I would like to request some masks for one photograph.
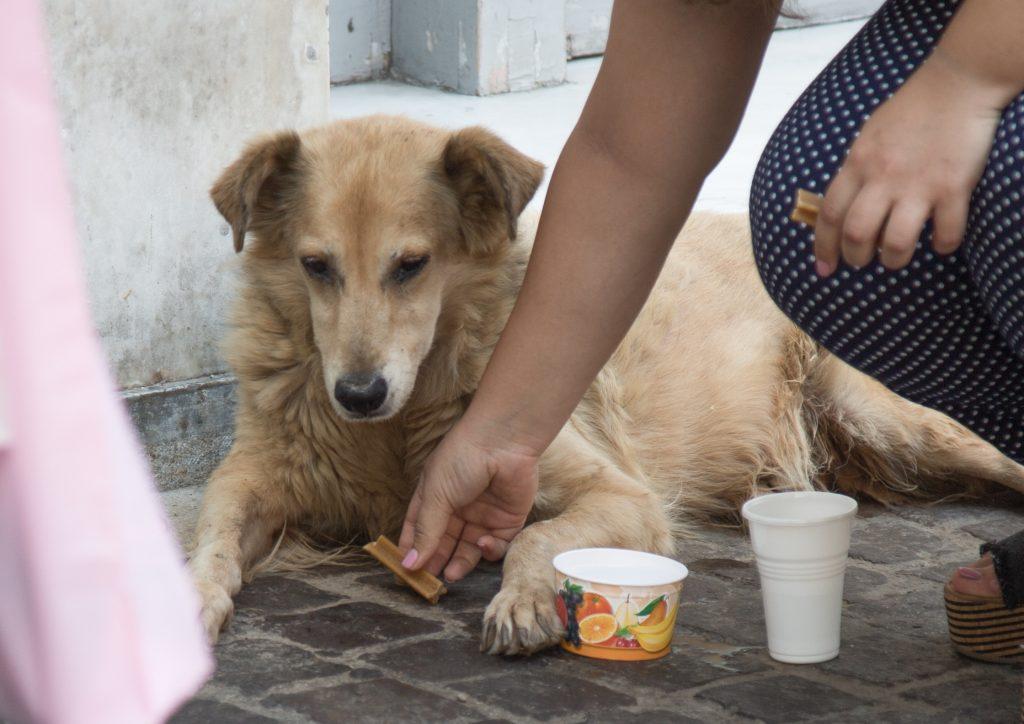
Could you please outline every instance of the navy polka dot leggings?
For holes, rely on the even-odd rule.
[[[973,195],[964,243],[955,254],[943,257],[932,252],[930,227],[924,228],[911,263],[899,271],[886,271],[879,263],[857,270],[842,264],[830,278],[822,279],[815,274],[812,230],[787,219],[798,187],[824,193],[868,115],[894,92],[930,52],[956,8],[954,0],[889,0],[807,89],[776,130],[759,163],[752,186],[750,209],[755,257],[764,285],[777,304],[793,321],[834,354],[906,398],[950,415],[1017,461],[1024,462],[1024,206],[1024,93],[1004,111],[983,176]]]

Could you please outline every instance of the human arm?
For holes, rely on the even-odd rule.
[[[823,277],[835,272],[840,256],[856,268],[870,263],[877,254],[886,268],[900,268],[909,262],[925,221],[933,219],[933,246],[938,253],[952,253],[960,246],[966,226],[970,196],[981,177],[1002,111],[1024,88],[1024,4],[1018,0],[964,0],[933,52],[890,99],[878,107],[863,127],[844,164],[828,188],[815,231],[816,268]]]
[[[776,15],[768,2],[711,3],[676,0],[630,0],[615,5],[604,62],[583,112],[555,167],[526,277],[516,305],[469,408],[428,461],[405,520],[401,541],[408,567],[423,566],[457,580],[474,567],[481,554],[496,559],[524,523],[537,488],[537,459],[562,427],[586,389],[628,330],[648,295],[703,182],[730,144],[752,88]]]

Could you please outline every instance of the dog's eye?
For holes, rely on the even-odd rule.
[[[330,280],[331,276],[331,269],[328,263],[322,258],[313,256],[309,256],[301,258],[301,264],[309,276],[324,281]]]
[[[427,255],[418,257],[408,258],[401,261],[392,274],[392,278],[397,282],[401,284],[416,276],[421,272],[428,262],[430,257]]]

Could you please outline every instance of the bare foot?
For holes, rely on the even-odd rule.
[[[959,568],[954,574],[951,580],[952,589],[962,594],[986,597],[999,597],[1001,593],[990,554],[986,554],[968,566]]]

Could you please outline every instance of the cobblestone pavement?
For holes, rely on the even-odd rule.
[[[353,567],[258,578],[239,595],[234,622],[217,647],[218,673],[172,721],[187,722],[533,721],[614,722],[846,721],[851,722],[1014,722],[1021,711],[1021,672],[1010,667],[973,662],[953,654],[948,643],[941,592],[942,583],[957,564],[972,559],[980,540],[1001,537],[1024,527],[1024,505],[1003,500],[999,507],[958,503],[927,508],[863,505],[855,528],[846,585],[842,649],[838,659],[819,665],[786,665],[771,661],[766,652],[757,577],[747,541],[739,530],[712,528],[681,542],[681,559],[690,566],[672,655],[655,662],[599,662],[555,650],[526,658],[502,659],[477,653],[477,641],[483,609],[500,584],[500,570],[494,566],[479,569],[432,608],[395,584],[393,576],[362,559]]]

